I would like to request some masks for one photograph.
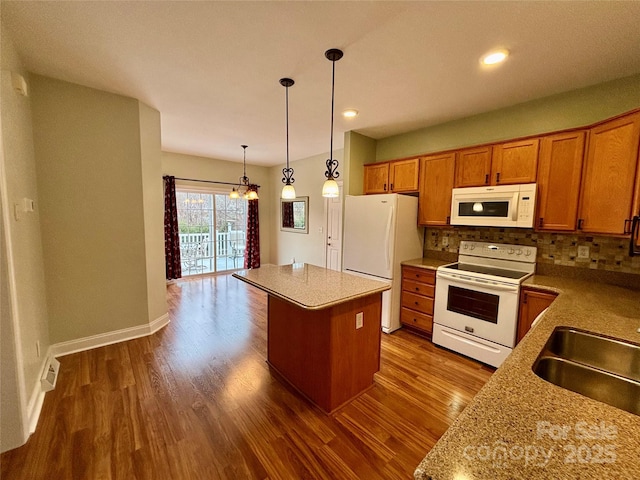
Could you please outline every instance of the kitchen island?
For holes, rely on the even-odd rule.
[[[382,292],[390,288],[388,284],[311,265],[298,263],[286,265],[264,265],[259,268],[237,272],[233,276],[266,292],[268,297],[267,363],[278,376],[326,413],[332,412],[373,386],[373,376],[379,370],[382,300]]]

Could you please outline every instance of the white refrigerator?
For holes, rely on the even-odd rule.
[[[424,229],[417,226],[418,216],[418,198],[399,194],[380,194],[382,195],[346,196],[345,203],[343,255],[343,272],[387,282],[391,285],[391,289],[383,293],[382,318],[382,332],[389,333],[400,328],[401,262],[423,256]]]

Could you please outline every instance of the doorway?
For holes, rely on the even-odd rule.
[[[183,276],[227,271],[241,269],[244,264],[244,252],[246,243],[247,207],[247,200],[241,198],[231,199],[228,194],[205,190],[178,187],[176,193],[182,270]]]

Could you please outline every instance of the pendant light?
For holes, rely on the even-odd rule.
[[[332,62],[332,83],[331,106],[331,123],[330,146],[330,157],[326,162],[327,170],[325,173],[326,180],[323,185],[322,194],[323,197],[334,198],[339,196],[339,188],[335,179],[339,177],[337,170],[339,164],[337,160],[333,159],[333,141],[334,119],[334,101],[335,79],[335,62],[339,60],[343,57],[343,52],[338,49],[330,49],[325,52],[325,57]]]
[[[241,197],[247,200],[257,200],[258,196],[257,191],[251,188],[249,179],[246,174],[246,151],[247,145],[240,145],[243,149],[243,176],[239,178],[239,183],[237,188],[233,188],[229,196],[232,199],[236,199]]]
[[[292,185],[295,181],[293,177],[294,170],[289,165],[289,113],[288,90],[295,83],[293,79],[287,78],[282,78],[279,82],[286,90],[286,168],[282,169],[284,176],[281,181],[285,184],[282,190],[281,197],[283,199],[296,199],[296,194],[295,189]]]

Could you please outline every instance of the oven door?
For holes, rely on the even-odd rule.
[[[468,334],[508,347],[514,347],[516,338],[519,285],[504,283],[445,272],[437,272],[437,276],[434,309],[434,322]]]

